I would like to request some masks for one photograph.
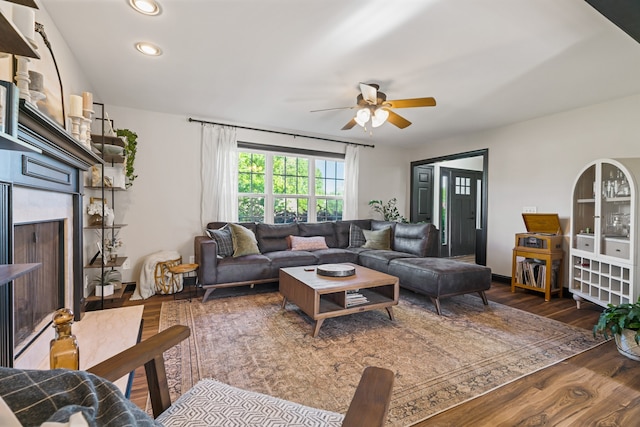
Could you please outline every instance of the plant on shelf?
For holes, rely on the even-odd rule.
[[[403,223],[408,223],[408,221],[405,217],[400,214],[398,209],[396,205],[397,203],[397,198],[391,198],[385,205],[382,200],[370,200],[368,203],[372,210],[382,215],[385,221],[393,221]]]
[[[113,224],[114,213],[112,209],[108,206],[101,203],[90,203],[87,207],[87,212],[90,216],[89,223],[91,225],[103,225],[103,216],[105,220],[105,225],[110,226]]]
[[[125,172],[126,182],[126,187],[129,188],[137,177],[135,174],[134,164],[137,150],[137,139],[138,135],[134,132],[128,129],[117,129],[115,134],[119,137],[124,137],[125,145],[124,150],[126,158]]]
[[[640,299],[635,303],[625,303],[617,305],[609,304],[600,315],[597,323],[592,330],[595,337],[600,332],[607,340],[613,335],[619,352],[624,355],[632,359],[640,361]]]

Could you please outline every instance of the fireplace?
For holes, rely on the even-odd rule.
[[[65,305],[64,297],[66,289],[64,274],[65,265],[64,238],[64,219],[58,220],[19,224],[14,225],[14,263],[40,263],[41,267],[14,280],[13,291],[13,300],[14,352],[15,358],[19,358],[24,350],[50,325],[53,312]]]
[[[83,146],[56,123],[41,113],[32,105],[20,99],[18,137],[20,143],[12,149],[5,144],[0,152],[0,278],[7,277],[11,278],[0,282],[0,365],[28,368],[37,366],[36,361],[48,353],[48,342],[36,337],[39,329],[46,328],[52,312],[63,306],[74,309],[77,321],[81,319],[84,301],[82,221],[83,217],[83,172],[103,161]],[[42,259],[34,261],[42,264],[39,269],[23,278],[15,278],[3,273],[33,260],[24,258],[29,251],[23,247],[30,239],[43,239],[45,234],[56,234],[55,249],[41,252]],[[41,308],[39,304],[33,304],[34,312],[21,318],[23,306],[32,306],[34,296],[32,287],[50,286],[49,307]],[[57,259],[51,262],[46,258],[57,251]],[[43,280],[32,281],[32,275],[44,276]],[[32,151],[26,151],[23,146],[34,147]],[[13,307],[14,295],[18,306]],[[41,298],[39,289],[35,298]],[[34,228],[39,228],[34,237]]]

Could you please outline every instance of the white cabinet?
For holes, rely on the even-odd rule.
[[[621,159],[599,159],[585,166],[578,176],[573,187],[571,222],[570,277],[570,289],[580,308],[580,301],[587,300],[602,305],[635,302],[639,295],[637,271],[638,233],[638,178],[640,174],[640,158],[623,158]]]

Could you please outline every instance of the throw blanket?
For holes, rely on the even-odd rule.
[[[160,426],[155,421],[123,395],[115,385],[101,378],[83,371],[72,371],[64,369],[48,370],[24,370],[0,367],[0,396],[17,420],[20,426],[39,426],[46,422],[67,423],[78,418],[78,412],[90,427],[111,426],[115,427],[128,426]],[[0,412],[0,424],[5,427],[11,419],[5,408],[5,413]],[[13,425],[17,424],[14,418]]]
[[[156,286],[154,274],[156,265],[160,262],[163,262],[177,259],[182,256],[176,251],[160,251],[145,257],[136,288],[130,299],[131,300],[137,300],[146,299],[156,294]],[[174,290],[174,292],[178,292],[182,290],[182,276],[179,276],[179,288]],[[170,276],[166,279],[170,281]]]

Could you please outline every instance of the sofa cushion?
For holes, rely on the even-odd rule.
[[[319,259],[312,252],[304,251],[292,251],[286,250],[284,251],[277,251],[264,253],[263,255],[271,260],[272,273],[277,277],[279,268],[309,265],[316,265]]]
[[[396,259],[417,258],[417,256],[401,252],[389,250],[367,250],[359,253],[359,261],[360,265],[385,273],[389,273],[389,263]]]
[[[217,230],[208,229],[207,233],[212,239],[216,241],[217,247],[217,255],[222,258],[234,255],[233,237],[232,239],[231,227],[227,225]]]
[[[223,227],[229,223],[227,222],[223,222],[217,221],[219,222],[212,222],[208,223],[206,228],[209,229],[219,229]],[[235,224],[243,226],[248,229],[255,233],[256,231],[256,223],[254,222],[242,222],[240,223],[235,223]]]
[[[240,225],[230,223],[229,226],[231,230],[234,251],[233,253],[233,257],[237,257],[254,254],[258,254],[260,253],[254,233],[250,230]]]
[[[353,220],[335,221],[335,231],[337,243],[337,247],[342,248],[348,248],[350,241],[350,228],[351,224],[355,224],[362,229],[371,229],[371,222],[370,218],[365,220]]]
[[[353,248],[357,248],[362,247],[366,243],[366,239],[363,232],[362,228],[361,228],[355,224],[351,224],[350,228],[349,237],[349,243],[348,247]]]
[[[217,261],[215,283],[223,283],[244,282],[254,280],[268,279],[273,277],[271,269],[271,260],[265,256],[260,254],[253,254],[239,257],[228,257]],[[205,283],[209,285],[214,283]]]
[[[167,427],[203,426],[214,425],[224,426],[253,425],[271,425],[278,426],[293,425],[301,427],[321,426],[330,427],[341,427],[344,417],[339,414],[309,407],[263,394],[243,390],[209,379],[205,379],[198,382],[155,420]]]
[[[427,255],[427,247],[428,239],[427,239],[430,227],[435,227],[431,224],[412,224],[398,223],[395,228],[394,239],[393,244],[394,250],[408,253],[423,257]]]
[[[400,286],[420,292],[430,296],[435,297],[487,290],[491,287],[491,269],[484,266],[443,258],[429,258],[403,259],[397,259],[390,262],[389,273],[400,278]]]
[[[349,249],[339,248],[330,248],[314,251],[313,250],[313,254],[318,260],[318,264],[352,263],[357,263],[358,259],[358,253],[354,251]]]
[[[256,236],[261,253],[288,250],[287,237],[291,235],[298,236],[299,234],[298,223],[288,224],[267,224],[261,223],[257,225]]]
[[[366,243],[361,247],[369,249],[391,250],[391,227],[387,227],[379,230],[362,230],[363,233],[366,240]]]
[[[335,233],[335,224],[332,222],[323,222],[321,223],[298,223],[299,235],[304,237],[321,236],[325,237],[326,245],[329,247],[336,247],[338,246]]]
[[[291,250],[296,251],[313,251],[321,249],[328,249],[324,236],[303,237],[299,236],[289,236],[291,244]]]

